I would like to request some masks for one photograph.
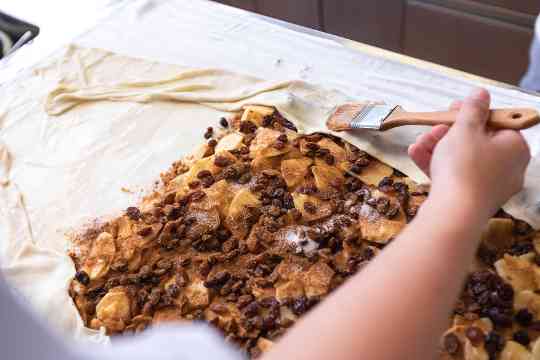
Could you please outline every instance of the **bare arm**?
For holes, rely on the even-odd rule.
[[[468,268],[472,261],[482,230],[490,216],[513,194],[522,187],[524,172],[529,159],[528,147],[519,133],[511,131],[490,132],[485,128],[489,105],[489,95],[483,90],[468,98],[462,106],[457,123],[451,131],[446,127],[437,127],[419,139],[410,149],[410,155],[423,170],[432,174],[432,191],[416,218],[396,240],[388,247],[366,268],[356,275],[305,318],[269,353],[266,359],[422,359],[433,359],[439,337],[447,324],[449,314],[457,298]]]

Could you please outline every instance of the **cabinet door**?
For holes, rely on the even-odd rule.
[[[319,0],[296,0],[292,1],[280,0],[256,0],[258,12],[262,14],[283,20],[300,25],[316,29],[321,30],[321,26],[319,10]]]
[[[463,70],[475,74],[514,84],[518,82],[526,69],[528,61],[528,51],[533,35],[532,29],[482,17],[469,15],[439,6],[425,4],[417,1],[408,1],[405,18],[403,47],[405,54]]]
[[[472,1],[495,6],[507,9],[528,14],[533,15],[538,15],[540,12],[540,1],[536,0],[474,0]]]
[[[401,51],[401,29],[404,4],[404,0],[325,0],[323,3],[323,24],[325,31],[351,39],[396,51]]]

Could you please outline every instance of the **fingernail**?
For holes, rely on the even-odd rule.
[[[480,101],[485,102],[487,101],[486,97],[486,93],[485,89],[481,88],[476,88],[472,90],[469,96],[473,99],[476,100]]]

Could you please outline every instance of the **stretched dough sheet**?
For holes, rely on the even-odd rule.
[[[104,219],[118,214],[128,206],[135,203],[171,163],[193,151],[203,140],[202,134],[207,126],[217,126],[219,118],[239,110],[246,104],[273,105],[304,132],[327,131],[324,125],[326,118],[335,106],[353,99],[340,92],[293,79],[267,81],[219,69],[196,69],[147,61],[119,55],[103,50],[70,46],[0,90],[0,109],[3,114],[0,123],[0,264],[5,275],[28,300],[58,329],[68,337],[105,343],[109,340],[104,334],[85,328],[67,292],[69,281],[74,273],[74,266],[66,254],[70,232],[92,222],[98,215]],[[362,132],[341,136],[420,182],[427,180],[406,155],[406,148],[419,130],[402,130],[384,133]],[[538,191],[529,187],[508,206],[509,212],[538,226],[540,222],[538,216],[526,217],[529,197],[538,197]],[[539,166],[534,162],[530,173],[538,173]],[[534,184],[534,179],[529,176],[527,181]]]

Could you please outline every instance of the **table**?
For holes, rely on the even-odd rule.
[[[83,46],[101,48],[125,55],[168,63],[197,67],[223,68],[267,79],[297,79],[337,89],[359,100],[380,100],[401,105],[409,111],[426,111],[446,108],[451,101],[464,96],[477,86],[485,86],[492,94],[492,107],[532,107],[540,110],[540,97],[511,86],[407,57],[341,38],[205,0],[101,0],[101,7],[92,12],[86,12],[84,7],[71,6],[70,24],[76,24],[75,28],[62,32],[73,36],[44,37],[25,47],[0,64],[0,84],[16,79],[18,73],[69,42]],[[540,129],[535,128],[524,131],[534,158],[526,183],[529,194],[540,193],[538,177],[540,146]],[[529,209],[537,215],[537,198]],[[86,30],[91,17],[95,23]]]
[[[21,0],[2,5],[2,10],[42,27],[39,38],[31,44],[25,47],[24,52],[13,60],[3,61],[2,74],[6,73],[7,62],[12,73],[19,69],[30,66],[41,59],[44,55],[69,42],[83,39],[87,46],[104,47],[114,51],[126,49],[124,45],[134,46],[128,50],[129,55],[160,59],[166,52],[148,48],[136,49],[133,42],[145,42],[144,32],[138,31],[132,32],[134,24],[150,25],[165,36],[182,27],[168,22],[154,21],[161,16],[169,20],[176,17],[179,21],[185,19],[195,20],[198,15],[211,12],[212,16],[198,23],[191,22],[193,34],[197,34],[193,40],[202,39],[205,34],[198,31],[197,26],[212,25],[214,32],[219,32],[219,27],[227,34],[234,35],[234,28],[266,29],[271,24],[272,28],[266,36],[270,39],[272,34],[293,32],[295,37],[301,37],[301,34],[308,35],[311,41],[321,41],[318,47],[311,47],[312,54],[325,48],[324,40],[358,52],[359,57],[368,57],[374,59],[382,59],[404,66],[410,65],[417,68],[454,78],[471,80],[477,83],[491,84],[501,87],[508,87],[507,85],[469,74],[360,43],[256,14],[201,0],[182,1],[178,0],[112,0],[80,1],[58,0],[54,8],[45,3],[37,3],[31,0]],[[117,33],[104,43],[93,35],[108,30],[113,23],[122,24],[126,29]],[[129,41],[121,46],[113,44],[115,38],[125,40],[121,32],[130,33]],[[165,56],[168,62],[185,64],[185,58]],[[185,6],[191,14],[178,14]],[[173,46],[179,49],[183,43],[179,42]],[[168,13],[164,12],[167,7],[175,11]],[[247,24],[240,23],[248,18]],[[7,79],[4,74],[0,81]],[[233,41],[237,36],[230,36]],[[375,61],[370,64],[375,67]],[[200,66],[201,62],[193,64]]]

